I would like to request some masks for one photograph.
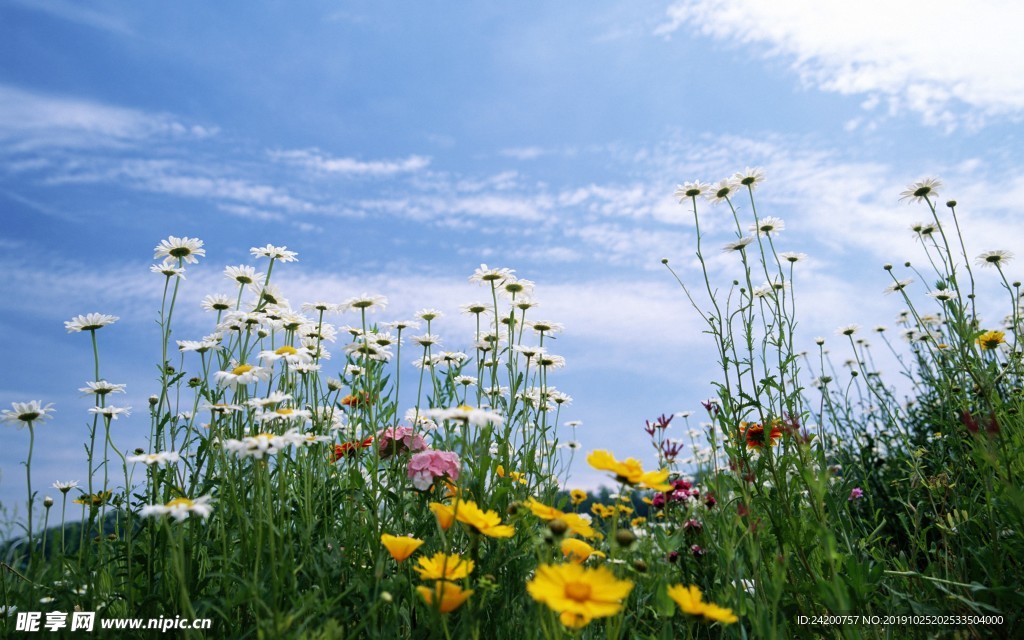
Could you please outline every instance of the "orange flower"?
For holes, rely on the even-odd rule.
[[[746,437],[747,448],[762,448],[766,443],[765,428],[759,423],[753,423],[741,422],[740,427],[741,433]],[[770,440],[769,445],[774,445],[777,440],[782,436],[781,423],[778,419],[772,421],[769,436]]]
[[[361,391],[354,394],[350,394],[346,396],[341,400],[341,404],[344,406],[352,407],[365,405],[370,403],[371,399],[370,394],[365,391]]]
[[[528,507],[534,515],[543,520],[548,521],[559,519],[563,521],[569,528],[573,532],[582,537],[589,538],[601,537],[587,520],[575,513],[566,513],[556,508],[545,505],[531,497],[527,502]]]
[[[429,509],[433,512],[442,530],[449,530],[455,519],[455,513],[453,507],[436,502],[433,502],[429,504]]]
[[[396,561],[400,563],[409,558],[420,546],[424,544],[424,541],[408,536],[396,536],[389,534],[381,534],[381,541],[390,554]]]
[[[470,527],[472,531],[489,537],[502,538],[508,538],[513,536],[515,532],[513,526],[501,524],[500,516],[493,510],[483,510],[475,502],[459,500],[453,506],[456,520]]]
[[[615,474],[617,481],[632,485],[640,485],[658,491],[670,491],[674,488],[666,482],[669,475],[669,469],[645,472],[640,462],[632,457],[619,462],[608,450],[597,450],[590,453],[587,457],[587,461],[594,469],[610,471]]]
[[[332,462],[336,462],[347,456],[355,455],[359,450],[371,446],[374,438],[371,436],[361,441],[353,441],[335,445],[334,452],[334,456]]]
[[[475,591],[464,589],[460,585],[444,580],[438,580],[433,587],[419,586],[415,588],[427,605],[436,606],[441,613],[448,613],[460,607]]]

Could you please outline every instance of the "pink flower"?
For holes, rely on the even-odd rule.
[[[862,489],[858,487],[852,489],[849,498],[848,496],[848,501],[854,501],[862,498],[864,493]]]
[[[441,478],[447,475],[449,479],[453,481],[458,479],[460,471],[460,460],[456,453],[428,449],[414,454],[411,458],[408,467],[408,475],[416,488],[422,491],[429,489],[437,478]]]
[[[385,458],[410,451],[421,451],[427,448],[427,444],[422,436],[415,433],[411,426],[396,426],[380,430],[376,435],[380,451],[380,457]]]

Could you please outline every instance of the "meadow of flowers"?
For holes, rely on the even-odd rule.
[[[914,184],[902,195],[928,218],[913,226],[928,268],[884,266],[893,281],[887,292],[905,299],[901,341],[875,331],[903,375],[897,384],[880,376],[864,329],[849,324],[811,353],[797,351],[796,304],[802,254],[778,249],[783,220],[758,214],[755,193],[764,175],[749,169],[717,184],[686,183],[675,193],[697,230],[696,260],[704,282],[678,282],[717,348],[717,368],[706,372],[716,396],[702,401],[703,415],[666,414],[635,427],[655,452],[647,463],[595,447],[576,453],[575,425],[560,418],[569,397],[553,385],[565,360],[548,349],[562,325],[534,315],[534,282],[483,264],[469,279],[482,300],[461,308],[476,321],[473,335],[439,338],[443,312],[426,308],[407,320],[386,319],[387,300],[377,294],[291,305],[272,277],[298,260],[286,247],[253,247],[252,263],[223,270],[234,291],[205,297],[210,333],[180,340],[171,327],[186,272],[206,257],[200,239],[170,236],[155,247],[153,272],[163,285],[157,374],[148,406],[147,447],[122,452],[111,437],[112,424],[129,410],[116,401],[126,385],[105,380],[100,355],[119,318],[96,312],[66,321],[69,339],[90,340],[95,360],[82,391],[94,398],[85,439],[87,477],[49,484],[61,497],[40,501],[31,463],[54,407],[41,401],[17,402],[2,419],[30,432],[26,455],[27,515],[5,546],[0,629],[13,635],[17,611],[97,611],[99,616],[211,618],[214,630],[194,637],[269,638],[346,638],[1011,637],[1022,634],[1024,531],[1020,282],[1009,280],[1010,251],[967,252],[952,200],[940,206],[935,179]],[[734,262],[734,278],[718,283],[707,267],[701,217],[710,209],[736,223],[723,249]],[[975,286],[988,278],[1005,289],[1000,322],[980,318]],[[608,490],[597,494],[572,487],[573,463],[606,472]],[[839,352],[850,359],[838,368],[831,359]]]

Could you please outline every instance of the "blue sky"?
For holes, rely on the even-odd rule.
[[[907,227],[927,212],[896,201],[907,183],[938,175],[961,212],[969,248],[1021,250],[1021,120],[1024,110],[1024,52],[1015,30],[1023,11],[1011,2],[850,3],[685,1],[464,3],[424,2],[177,2],[0,0],[0,323],[7,363],[0,371],[0,404],[36,399],[57,404],[56,418],[39,429],[33,476],[36,488],[85,476],[81,450],[90,402],[75,392],[92,375],[88,338],[65,334],[62,321],[93,310],[122,317],[100,334],[104,377],[127,386],[136,414],[115,424],[120,444],[146,447],[145,399],[154,389],[160,280],[148,271],[154,244],[169,235],[202,237],[208,257],[189,272],[175,339],[198,338],[212,330],[197,305],[204,294],[229,291],[220,269],[249,262],[248,248],[273,243],[299,252],[300,262],[276,272],[295,306],[316,299],[340,300],[364,292],[386,294],[392,303],[380,319],[401,319],[426,306],[449,314],[439,329],[448,348],[469,348],[468,322],[457,307],[482,296],[466,279],[480,263],[509,267],[537,283],[538,316],[567,325],[554,350],[569,361],[554,383],[575,398],[562,417],[581,420],[583,449],[608,448],[652,462],[640,426],[661,413],[696,409],[711,392],[713,348],[659,259],[669,257],[689,283],[699,283],[691,215],[671,197],[677,184],[696,179],[714,182],[748,166],[764,167],[768,178],[759,191],[759,212],[786,220],[779,247],[811,255],[796,277],[802,345],[849,322],[891,325],[902,303],[881,293],[888,282],[880,264],[924,258]],[[8,428],[0,460],[0,498],[7,509],[23,500],[26,433]],[[721,211],[703,207],[711,246],[730,240]],[[736,270],[729,256],[713,255],[714,275],[727,284]],[[600,479],[577,461],[577,483],[590,486]],[[981,286],[998,296],[995,281]]]

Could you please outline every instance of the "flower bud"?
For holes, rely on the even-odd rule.
[[[636,536],[630,529],[619,529],[615,536],[616,541],[621,547],[627,548],[635,542]]]
[[[568,529],[567,523],[559,517],[548,522],[548,527],[554,535],[560,537],[564,535]]]
[[[43,501],[43,504],[45,508],[49,509],[54,504],[54,500],[50,497],[46,496]]]

